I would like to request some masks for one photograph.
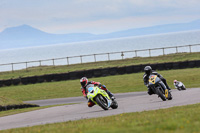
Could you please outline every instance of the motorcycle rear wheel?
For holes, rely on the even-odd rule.
[[[169,93],[168,100],[172,100],[172,95],[170,91]]]
[[[182,90],[186,90],[186,89],[183,85],[181,88]]]
[[[113,109],[117,109],[118,108],[118,104],[116,100],[114,99],[112,102],[111,108]]]

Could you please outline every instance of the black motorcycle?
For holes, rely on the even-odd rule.
[[[171,100],[172,100],[172,97],[171,92],[169,92],[166,86],[159,77],[156,76],[158,75],[151,74],[149,77],[149,86],[151,90],[152,88],[152,91],[156,94],[164,101],[166,101],[166,99]]]

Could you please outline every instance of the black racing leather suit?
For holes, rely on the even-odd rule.
[[[148,94],[150,95],[155,93],[148,87],[149,81],[149,75],[147,75],[146,72],[143,76],[144,86],[145,84],[148,88]],[[165,78],[163,78],[163,76],[155,71],[152,71],[151,75],[152,74],[157,75],[162,81],[166,86],[168,90],[171,90],[167,83]]]

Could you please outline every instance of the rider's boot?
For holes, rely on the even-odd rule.
[[[89,99],[87,105],[88,103],[88,107],[91,107],[95,105],[95,103],[90,100]]]
[[[167,85],[167,88],[169,92],[171,92],[171,88]]]
[[[109,96],[112,100],[115,99],[114,95],[107,89],[105,85],[101,85],[101,89],[105,90]]]
[[[171,89],[168,85],[165,79],[164,85],[165,84],[168,90],[170,91]]]
[[[161,79],[169,91],[171,91],[171,89],[168,85],[166,81],[167,80],[162,77]]]
[[[112,100],[115,99],[114,95],[108,90],[106,91],[109,96]]]

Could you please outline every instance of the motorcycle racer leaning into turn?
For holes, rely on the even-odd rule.
[[[174,87],[180,91],[181,90],[186,90],[185,85],[180,81],[174,80]]]
[[[105,90],[111,99],[115,99],[113,94],[107,89],[105,85],[101,85],[101,83],[99,82],[91,81],[87,81],[89,80],[85,77],[82,77],[80,80],[81,88],[83,95],[87,100],[88,98],[87,99],[88,88],[91,87],[98,86],[99,88]],[[91,107],[95,105],[95,103],[94,103],[90,100],[88,100],[88,107]]]
[[[163,78],[163,76],[155,71],[153,70],[152,70],[151,66],[146,66],[144,69],[145,74],[143,76],[143,80],[145,85],[147,86],[148,90],[148,94],[150,95],[155,94],[152,89],[148,86],[149,80],[150,73],[151,74],[153,74],[158,76],[166,86],[168,90],[172,90],[171,89],[168,85],[165,78]]]

